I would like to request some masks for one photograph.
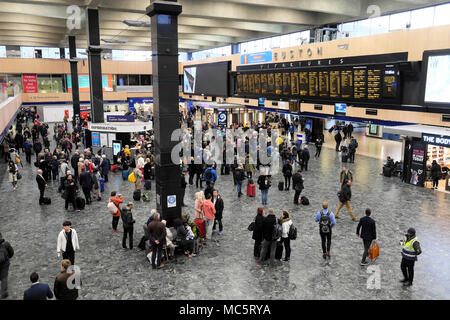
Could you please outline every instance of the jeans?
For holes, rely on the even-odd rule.
[[[75,263],[75,251],[71,251],[69,252],[63,252],[62,257],[64,258],[62,259],[67,259],[71,261],[72,265],[76,264]]]
[[[346,208],[347,206],[348,211],[350,214],[352,218],[352,219],[356,219],[356,218],[353,214],[351,205],[350,200],[349,200],[344,203],[340,202],[339,206],[338,207],[336,212],[335,217],[337,217],[339,212],[345,204]]]
[[[206,235],[205,239],[206,238],[212,239],[212,232],[214,221],[214,219],[209,219],[205,218]]]
[[[9,264],[10,266],[9,262],[0,268],[0,275],[1,287],[0,292],[1,296],[3,296],[7,294],[8,286],[8,282]]]
[[[262,202],[263,205],[266,205],[268,200],[268,192],[269,190],[267,189],[265,190],[261,190]]]
[[[163,248],[163,244],[162,243],[156,244],[154,241],[151,245],[152,249],[151,262],[153,267],[159,267],[161,264],[162,252]]]
[[[320,232],[321,239],[322,243],[322,250],[324,254],[328,252],[330,252],[331,242],[331,237],[332,233],[331,231],[328,233],[324,233]]]
[[[364,251],[362,258],[362,261],[360,262],[365,262],[368,255],[368,253],[370,246],[372,242],[371,240],[367,240],[363,239]]]
[[[282,241],[284,245],[285,251],[285,259],[288,260],[289,260],[291,252],[290,244],[290,240],[288,236],[287,238],[282,238]]]
[[[236,181],[237,183],[237,190],[238,194],[241,194],[242,185],[242,181],[238,181],[240,180]]]
[[[120,218],[120,216],[114,217],[113,215],[112,222],[112,228],[113,230],[117,230],[118,225]]]
[[[403,258],[402,257],[401,268],[402,272],[404,276],[404,279],[411,283],[413,282],[414,274],[414,268],[415,260],[410,260]]]
[[[267,251],[270,250],[270,261],[273,262],[275,258],[276,246],[276,241],[268,241],[264,239],[262,243],[261,255],[260,256],[260,261],[263,261],[265,258],[267,254]]]
[[[285,188],[288,189],[290,188],[291,182],[291,177],[289,176],[284,176],[285,180]]]
[[[216,222],[218,222],[219,226],[219,232],[222,232],[223,230],[223,228],[222,219],[214,219],[213,230],[216,230]]]
[[[127,237],[129,234],[129,245],[130,249],[133,249],[133,227],[127,227],[129,228],[124,227],[124,230],[122,242],[122,247],[125,248],[126,248],[126,243]]]

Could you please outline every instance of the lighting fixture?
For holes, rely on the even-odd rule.
[[[149,22],[133,20],[124,20],[123,23],[129,26],[136,27],[148,27],[148,28],[152,25]]]
[[[114,39],[102,38],[101,40],[106,43],[112,43],[123,44],[128,42],[128,40]]]

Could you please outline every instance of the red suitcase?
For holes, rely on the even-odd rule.
[[[111,167],[111,171],[114,172],[116,172],[118,169],[118,165],[116,165],[118,164],[114,165]]]
[[[194,222],[197,226],[197,227],[200,232],[201,239],[206,237],[206,228],[205,221],[201,219],[195,219]]]
[[[247,187],[247,196],[254,197],[255,197],[256,191],[256,189],[255,184],[248,184]]]

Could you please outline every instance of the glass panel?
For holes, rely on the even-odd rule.
[[[272,37],[271,40],[271,48],[279,48],[280,46],[280,37],[278,36],[276,37]]]
[[[366,20],[362,20],[355,22],[355,37],[358,37],[370,35],[370,23],[369,19],[364,19]]]
[[[51,92],[55,93],[59,93],[64,92],[63,81],[63,75],[51,75]]]
[[[411,13],[412,12],[408,11],[406,12],[390,15],[390,22],[389,31],[406,29],[407,25],[411,24],[410,23],[410,19]]]
[[[141,75],[140,78],[140,84],[143,86],[147,86],[152,85],[152,75]]]
[[[440,5],[435,7],[434,24],[435,26],[444,25],[450,24],[450,3],[442,5]]]
[[[34,47],[20,47],[21,54],[21,58],[34,58]]]
[[[301,32],[300,39],[302,42],[302,44],[308,44],[310,41],[310,31],[308,30],[309,31],[305,31]]]
[[[20,74],[8,74],[6,75],[7,79],[7,82],[12,82],[14,83],[13,86],[16,85],[19,87],[19,92],[23,92],[22,75]]]
[[[130,86],[138,86],[140,85],[139,80],[139,75],[128,75],[129,83]]]
[[[431,27],[433,24],[434,12],[435,8],[433,7],[429,7],[431,8],[426,8],[412,11],[411,14],[411,27],[412,29],[421,28]]]
[[[37,75],[38,92],[41,93],[51,93],[52,91],[52,80],[51,75],[47,75],[43,74],[41,75]]]
[[[270,38],[267,38],[263,39],[263,51],[267,51],[270,50]]]
[[[128,75],[117,75],[117,86],[128,86]]]
[[[4,58],[8,57],[6,55],[6,46],[0,46],[0,58]]]
[[[378,17],[370,19],[371,27],[370,25],[372,35],[376,34],[380,34],[389,32],[389,16],[380,16],[382,17]]]

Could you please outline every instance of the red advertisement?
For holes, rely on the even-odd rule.
[[[36,93],[38,92],[37,81],[37,75],[35,74],[24,74],[22,75],[23,83],[23,87],[24,93]]]

